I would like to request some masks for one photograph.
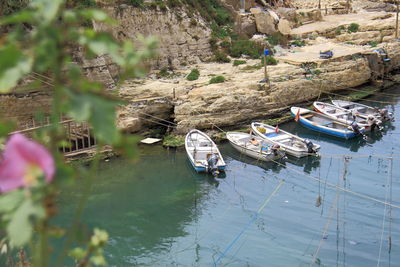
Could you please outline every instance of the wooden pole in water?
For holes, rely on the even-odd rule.
[[[321,12],[321,0],[319,0],[318,4],[318,8]]]
[[[399,0],[397,0],[396,3],[396,20],[395,35],[396,40],[398,38],[398,34],[399,18]]]

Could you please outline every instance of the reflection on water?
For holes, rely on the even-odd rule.
[[[389,231],[388,206],[383,227],[384,205],[350,192],[357,192],[382,201],[389,201],[400,206],[400,174],[397,167],[400,163],[400,135],[393,132],[400,127],[398,121],[386,125],[383,133],[373,133],[367,139],[339,140],[313,132],[294,122],[279,126],[283,129],[288,130],[321,145],[321,157],[312,157],[299,159],[290,157],[279,164],[268,162],[260,162],[240,154],[227,143],[219,145],[227,164],[227,171],[215,179],[208,175],[196,173],[188,161],[184,150],[170,151],[158,146],[141,147],[139,162],[134,163],[118,158],[102,164],[83,221],[91,227],[95,226],[108,230],[111,240],[105,250],[109,266],[209,266],[222,255],[221,266],[309,266],[318,250],[316,261],[322,266],[372,266],[377,264],[380,246],[382,250],[380,261],[380,266],[396,266],[400,260],[400,229],[399,210],[393,208],[391,226]],[[63,212],[57,219],[65,223],[72,215],[80,194],[80,186],[76,185],[60,196],[60,204],[64,207]],[[375,156],[393,154],[394,173],[390,176],[390,159]],[[400,119],[398,104],[388,108]],[[250,224],[251,218],[266,203],[261,214]],[[350,156],[347,171],[344,171],[344,155]],[[338,191],[330,185],[345,187],[349,192]],[[272,194],[277,185],[285,180],[279,191]],[[390,256],[388,238],[390,232],[392,242]],[[314,205],[320,196],[321,205]],[[400,93],[400,89],[393,89],[392,93]],[[309,177],[320,178],[318,183]],[[222,253],[230,246],[228,253]],[[235,239],[241,233],[240,238]]]

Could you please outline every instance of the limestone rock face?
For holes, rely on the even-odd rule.
[[[115,38],[119,40],[128,40],[135,41],[139,34],[146,36],[156,36],[159,41],[159,54],[156,60],[151,62],[154,67],[163,67],[168,66],[176,68],[181,64],[191,64],[212,58],[211,48],[209,41],[211,34],[211,30],[206,26],[206,22],[200,17],[190,18],[183,10],[178,16],[176,12],[156,10],[144,10],[127,6],[123,9],[116,7],[108,7],[104,9],[108,14],[120,23],[111,26],[95,22],[94,25],[95,29],[100,31],[105,30],[110,30]],[[194,20],[197,25],[192,25]]]
[[[279,32],[283,34],[284,35],[290,35],[291,31],[291,29],[289,21],[285,19],[281,19],[278,24],[278,28]]]
[[[241,33],[246,35],[247,37],[251,38],[257,31],[256,24],[253,16],[241,16],[241,20],[240,29]]]
[[[262,12],[257,13],[253,13],[255,18],[257,30],[258,32],[266,34],[272,34],[277,32],[275,22],[275,18],[268,12],[260,11]]]
[[[175,107],[175,118],[178,125],[178,131],[184,132],[191,128],[212,128],[214,124],[218,126],[230,126],[250,120],[273,114],[273,113],[293,104],[317,97],[322,91],[331,91],[359,85],[367,82],[371,76],[367,60],[363,58],[355,61],[335,62],[328,63],[319,69],[324,73],[311,80],[305,79],[303,69],[294,65],[284,64],[269,67],[271,83],[271,89],[265,88],[256,82],[263,78],[263,70],[247,73],[236,72],[232,81],[220,84],[207,85],[192,89],[186,96],[182,97]]]
[[[121,107],[117,112],[117,120],[116,122],[117,128],[123,131],[130,132],[136,132],[140,131],[142,126],[138,117],[132,116],[133,114],[131,113],[127,107]]]

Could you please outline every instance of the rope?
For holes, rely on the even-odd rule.
[[[163,119],[147,113],[141,111],[137,111],[137,112],[150,117],[157,119],[161,121],[163,121],[171,124],[177,126],[177,124],[173,122]]]
[[[335,208],[336,207],[339,195],[339,191],[337,191],[335,200],[333,202],[330,208],[329,215],[323,231],[322,236],[320,240],[317,248],[313,256],[313,258],[309,266],[312,267],[315,262],[318,255],[321,247],[322,247],[323,240],[324,240],[328,230],[330,224],[332,220]]]
[[[385,205],[383,213],[382,226],[380,242],[378,258],[377,267],[381,266],[380,265],[381,254],[382,250],[383,242],[383,238],[385,225],[386,217],[387,206]],[[387,181],[386,182],[386,186],[385,201],[387,201],[389,192],[389,185],[390,181],[391,171],[388,171]]]
[[[347,88],[347,90],[356,91],[356,92],[371,93],[378,95],[389,96],[394,97],[392,96],[396,97],[399,97],[400,95],[400,94],[393,94],[385,93],[378,91],[366,91],[358,89],[352,88]]]
[[[257,211],[252,217],[242,230],[234,239],[225,249],[219,256],[215,262],[210,266],[214,267],[218,266],[217,265],[222,259],[226,254],[239,239],[242,235],[257,218],[261,213],[266,206],[270,201],[272,198],[278,191],[284,182],[284,180],[281,180],[275,189],[271,194],[264,202]]]
[[[150,119],[142,118],[141,119],[157,124],[162,125],[162,126],[175,128],[177,126],[173,126],[169,125],[156,121]]]
[[[331,183],[325,182],[323,182],[327,185],[331,187],[335,188],[344,192],[346,192],[359,197],[362,198],[370,200],[384,205],[393,207],[394,208],[400,209],[400,206],[389,203],[385,201],[380,200],[365,194],[356,192],[339,186]],[[281,163],[274,160],[270,160],[272,161],[279,165],[284,167],[292,171],[300,174],[304,176],[313,180],[318,181],[318,178],[304,173],[295,169],[285,166],[287,165],[281,164]]]
[[[384,104],[394,104],[397,102],[391,101],[393,102],[385,101],[381,101],[369,99],[366,99],[366,98],[362,100],[372,102]],[[328,94],[342,97],[349,98],[351,97],[348,96],[339,94],[330,92],[324,91],[325,94]],[[372,94],[374,93],[372,92],[371,92]]]

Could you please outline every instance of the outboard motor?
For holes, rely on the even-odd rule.
[[[350,127],[351,127],[351,130],[357,134],[359,134],[363,136],[364,136],[364,133],[362,128],[356,123],[352,123]]]
[[[311,153],[316,153],[316,151],[314,149],[314,145],[310,140],[306,139],[305,138],[304,142],[306,146],[308,151],[306,152]]]
[[[378,111],[380,115],[382,118],[382,120],[389,120],[394,121],[393,114],[388,112],[388,110],[386,109],[379,109]]]
[[[219,159],[217,154],[211,154],[208,159],[207,161],[208,165],[208,172],[212,174],[215,178],[219,173],[217,165],[218,159]]]
[[[273,152],[274,156],[278,156],[278,152],[280,148],[280,145],[276,144],[275,144],[271,146],[271,151]]]
[[[376,118],[372,115],[369,115],[367,118],[367,122],[368,124],[371,128],[371,131],[372,133],[377,126],[379,130],[380,128],[378,124],[379,124],[379,123]]]

